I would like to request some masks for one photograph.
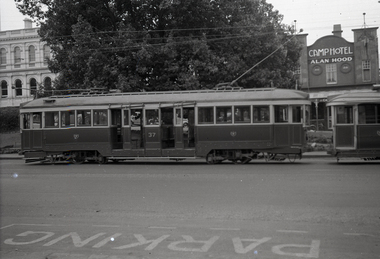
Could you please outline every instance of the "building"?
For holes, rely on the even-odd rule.
[[[325,130],[331,128],[331,115],[326,106],[327,97],[343,93],[354,92],[367,91],[372,88],[374,84],[379,84],[379,59],[377,31],[378,27],[369,28],[365,27],[358,29],[353,29],[354,42],[349,42],[342,37],[341,25],[334,25],[332,35],[328,35],[318,39],[314,44],[307,46],[307,34],[301,34],[297,36],[303,47],[301,51],[299,78],[299,88],[309,93],[313,103],[311,111],[311,122],[317,130]]]
[[[0,107],[19,106],[19,104],[33,99],[37,89],[42,87],[51,88],[52,82],[55,79],[56,75],[50,72],[47,65],[47,60],[51,55],[49,46],[40,41],[40,37],[38,34],[38,28],[32,28],[32,20],[24,19],[25,28],[20,30],[0,31],[0,82],[1,88],[0,97]]]

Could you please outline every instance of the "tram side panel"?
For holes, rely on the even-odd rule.
[[[110,128],[69,128],[65,129],[43,130],[23,130],[21,134],[22,140],[22,149],[25,153],[25,157],[39,157],[46,156],[53,153],[58,154],[65,152],[76,151],[98,151],[101,155],[106,156],[111,155],[112,145]]]
[[[112,147],[111,137],[111,133],[110,128],[106,127],[107,128],[71,128],[55,130],[45,130],[44,135],[45,145],[44,150],[48,152],[69,151],[97,151],[103,155],[107,155],[110,154]]]
[[[359,150],[363,150],[367,149],[380,151],[380,127],[377,125],[359,125],[357,126],[358,130],[357,146]]]
[[[233,125],[229,126],[199,126],[196,128],[197,144],[197,155],[203,157],[207,155],[212,150],[246,149],[263,150],[273,147],[273,125],[244,125],[240,126]]]

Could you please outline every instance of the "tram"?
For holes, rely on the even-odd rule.
[[[207,163],[214,164],[227,160],[236,163],[246,163],[255,158],[263,158],[267,160],[288,158],[292,161],[302,158],[302,154],[306,148],[306,128],[309,122],[310,104],[307,93],[293,90],[266,88],[262,89],[232,89],[212,90],[124,93],[56,96],[38,99],[20,105],[20,116],[22,151],[26,162],[43,161],[55,162],[61,160],[76,162],[93,161],[101,162],[148,158],[162,158],[178,160],[194,158],[205,158]]]
[[[365,92],[351,93],[343,94],[329,98],[327,106],[331,107],[333,134],[333,148],[329,152],[331,155],[336,157],[338,162],[340,158],[347,157],[356,157],[368,160],[380,160],[380,85],[375,85],[372,91]]]

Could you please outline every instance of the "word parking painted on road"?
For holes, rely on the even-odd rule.
[[[102,232],[91,236],[83,238],[76,232],[70,232],[66,234],[57,236],[54,232],[42,231],[26,231],[4,240],[4,244],[12,246],[35,245],[39,243],[43,247],[53,247],[58,244],[63,240],[71,239],[73,245],[77,248],[88,246],[96,249],[112,243],[124,234],[116,233],[112,235]],[[205,239],[197,240],[189,235],[181,235],[180,239],[174,241],[172,238],[166,248],[172,251],[185,252],[195,252],[204,253],[208,252],[213,245],[220,239],[220,236],[215,235]],[[280,244],[272,246],[271,252],[278,255],[285,256],[290,256],[304,258],[319,258],[319,254],[320,240],[312,240],[310,244]],[[133,234],[135,241],[131,243],[120,245],[121,244],[111,246],[110,249],[120,250],[140,247],[146,251],[150,251],[156,248],[160,245],[163,246],[163,241],[168,240],[171,235],[163,235],[153,238],[147,238],[140,234]],[[255,238],[247,238],[233,237],[232,242],[235,254],[246,254],[250,252],[256,253],[256,248],[272,239],[271,237]]]

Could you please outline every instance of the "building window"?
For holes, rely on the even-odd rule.
[[[30,45],[28,51],[29,49],[29,66],[33,66],[36,64],[34,64],[36,60],[35,57],[35,47],[32,45]]]
[[[15,68],[19,68],[21,64],[21,49],[19,47],[15,47],[14,52],[14,60]]]
[[[371,64],[369,60],[363,60],[362,63],[363,76],[363,80],[364,82],[371,81]]]
[[[35,78],[31,78],[30,81],[30,94],[34,96],[36,94],[37,88],[37,82]]]
[[[22,83],[20,79],[17,79],[15,82],[15,90],[16,96],[22,96]]]
[[[7,64],[6,54],[6,50],[7,49],[4,48],[0,49],[0,65],[2,66]]]
[[[8,85],[6,81],[4,79],[1,83],[1,96],[2,98],[6,98],[8,95]]]
[[[50,47],[48,45],[44,45],[43,48],[43,59],[44,65],[47,65],[48,63],[49,58],[50,60]]]
[[[301,67],[299,64],[295,69],[294,74],[296,75],[300,75],[301,73]]]
[[[337,65],[335,64],[327,64],[326,67],[326,80],[327,84],[336,84],[337,82]]]

